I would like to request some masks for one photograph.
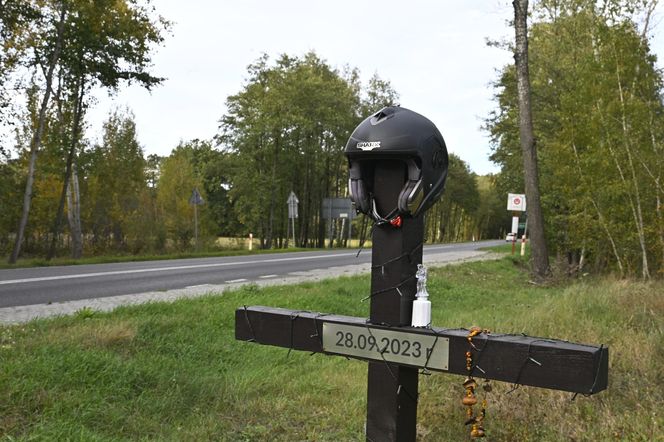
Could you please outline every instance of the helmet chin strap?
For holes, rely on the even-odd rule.
[[[372,195],[371,200],[372,208],[371,213],[372,217],[375,221],[375,225],[382,225],[388,223],[395,227],[401,227],[401,218],[399,212],[398,207],[394,209],[390,212],[384,217],[379,214],[377,210],[375,200]]]

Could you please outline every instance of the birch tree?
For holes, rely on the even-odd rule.
[[[65,1],[46,4],[42,10],[40,24],[43,23],[42,33],[35,36],[36,41],[41,41],[41,45],[35,45],[32,49],[32,66],[41,65],[44,71],[45,90],[42,97],[38,120],[32,138],[30,149],[30,158],[23,200],[23,207],[20,220],[18,224],[13,250],[9,258],[9,263],[12,264],[16,262],[19,256],[32,201],[34,178],[37,157],[41,146],[41,141],[44,130],[48,107],[52,92],[52,87],[55,70],[60,58],[63,46],[65,21],[68,15],[67,5]],[[45,65],[41,64],[46,60]]]
[[[514,24],[515,30],[515,43],[514,56],[516,69],[519,111],[519,123],[521,144],[523,159],[524,179],[531,246],[532,260],[532,271],[537,278],[542,279],[549,273],[548,251],[546,243],[543,218],[540,197],[538,163],[532,115],[530,80],[528,61],[528,32],[527,28],[528,6],[528,0],[513,0],[515,16]]]
[[[169,25],[162,17],[152,17],[146,8],[127,0],[117,1],[106,0],[91,2],[77,0],[73,2],[76,12],[67,23],[66,41],[67,45],[63,54],[61,66],[68,78],[74,103],[74,113],[62,189],[56,217],[53,224],[51,246],[47,255],[47,260],[54,256],[57,237],[60,231],[67,189],[71,180],[80,135],[86,95],[96,85],[116,91],[121,82],[138,83],[149,90],[164,80],[149,73],[151,61],[151,53],[155,46],[163,41],[162,33]]]
[[[560,258],[566,257],[572,274],[589,265],[598,270],[614,269],[622,276],[638,275],[647,280],[664,264],[661,234],[661,188],[663,123],[664,111],[662,77],[648,46],[648,41],[632,17],[639,11],[637,2],[628,2],[633,8],[621,8],[619,2],[542,1],[536,9],[530,35],[534,120],[541,169],[542,199],[547,236]],[[519,180],[518,160],[522,154],[515,137],[518,132],[516,72],[513,66],[507,66],[497,84],[498,110],[490,117],[488,127],[492,134],[495,148],[492,158],[503,166],[498,183],[504,191]]]

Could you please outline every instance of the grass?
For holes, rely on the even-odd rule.
[[[85,309],[73,316],[0,328],[0,440],[105,440],[335,441],[362,440],[366,405],[366,363],[337,357],[310,354],[234,341],[234,309],[243,305],[267,305],[366,317],[369,305],[359,301],[370,290],[367,276],[261,289],[252,285],[219,296],[122,308],[106,314]],[[524,386],[508,395],[509,385],[494,383],[494,391],[488,396],[487,441],[582,441],[615,440],[638,441],[662,440],[662,406],[664,379],[664,283],[645,283],[607,279],[587,279],[566,285],[541,287],[530,284],[519,258],[473,263],[429,270],[434,325],[449,327],[479,325],[497,332],[524,333],[610,346],[610,389],[590,398],[579,396],[572,402],[570,394]],[[462,377],[444,374],[421,376],[417,439],[424,441],[468,440],[464,422]]]
[[[511,254],[512,250],[512,243],[506,243],[495,246],[481,248],[481,250],[491,251],[496,252],[502,253]],[[521,241],[517,241],[514,247],[515,255],[520,255],[521,245]],[[527,255],[530,251],[530,243],[526,243],[525,252]]]

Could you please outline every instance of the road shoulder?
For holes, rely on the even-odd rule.
[[[180,289],[81,300],[23,306],[0,308],[0,324],[8,325],[22,323],[35,319],[69,315],[84,309],[107,312],[121,306],[137,305],[153,302],[171,302],[181,299],[198,297],[208,295],[223,295],[224,291],[232,290],[245,285],[252,284],[260,286],[282,285],[321,281],[321,280],[369,273],[371,263],[334,267],[291,273],[286,276],[280,276],[269,279],[247,280],[240,282],[215,285],[211,284],[198,285]],[[425,256],[424,265],[431,267],[436,267],[459,264],[472,261],[498,259],[504,256],[503,254],[476,250],[475,251],[443,252]]]

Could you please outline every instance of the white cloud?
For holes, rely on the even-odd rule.
[[[167,19],[174,21],[173,34],[157,52],[154,58],[154,74],[167,77],[166,83],[149,93],[137,87],[127,88],[111,99],[100,92],[99,103],[91,111],[89,136],[98,136],[102,122],[113,106],[128,106],[135,112],[139,139],[148,153],[168,154],[181,139],[210,138],[216,133],[218,121],[225,111],[224,100],[241,89],[248,65],[265,52],[274,57],[283,53],[299,56],[312,49],[331,65],[341,69],[346,64],[360,69],[365,81],[375,72],[392,83],[401,96],[401,104],[430,118],[440,129],[450,150],[469,163],[472,169],[479,173],[496,172],[497,168],[487,159],[490,152],[487,136],[480,129],[481,121],[492,108],[490,82],[496,78],[495,70],[511,61],[511,53],[486,46],[485,39],[512,38],[512,30],[506,25],[512,14],[511,2],[504,0],[444,1],[412,0],[408,2],[393,0],[376,2],[341,0],[323,2],[311,0],[283,0],[279,1],[239,0],[204,1],[154,0],[155,9]],[[654,52],[664,58],[664,37],[655,31]]]

